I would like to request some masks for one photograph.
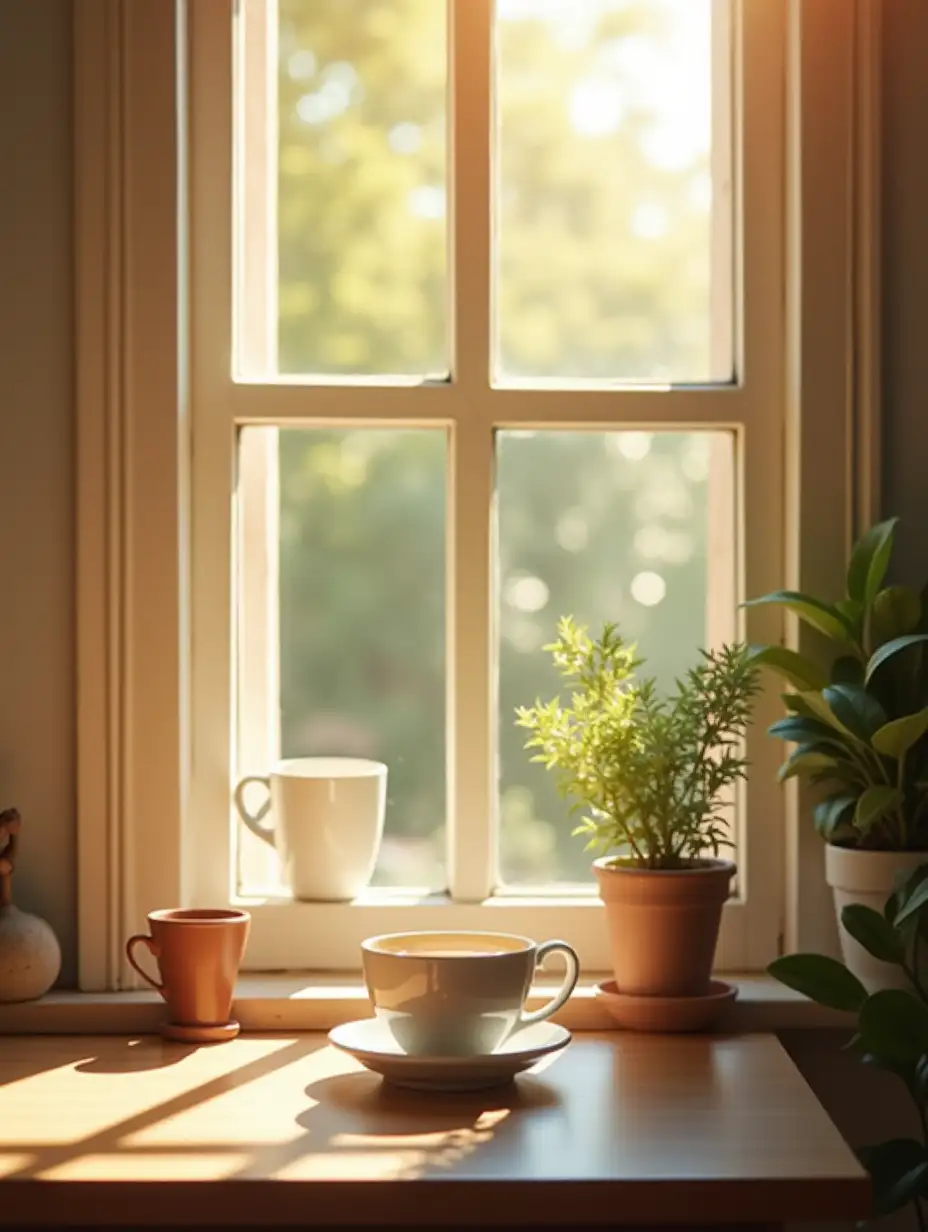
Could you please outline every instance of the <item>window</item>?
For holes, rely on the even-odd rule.
[[[256,966],[352,966],[360,938],[384,928],[479,924],[568,937],[592,970],[609,965],[588,865],[550,780],[523,753],[513,708],[553,687],[543,646],[566,611],[593,625],[616,618],[666,682],[693,660],[697,648],[739,634],[738,600],[778,573],[784,551],[782,274],[782,5],[716,0],[478,0],[321,4],[305,0],[241,0],[231,24],[224,6],[192,6],[191,174],[193,230],[193,791],[196,900],[237,899],[254,911],[251,960]],[[230,785],[281,757],[313,753],[374,756],[390,766],[385,838],[371,888],[358,902],[336,906],[290,902],[272,851],[235,820]],[[768,860],[780,801],[762,771],[743,794],[734,821],[742,876],[726,917],[722,961],[732,967],[773,948],[780,923],[754,873]],[[771,768],[763,740],[752,737],[752,759]]]
[[[354,969],[361,937],[391,928],[492,927],[569,939],[590,971],[609,965],[586,857],[569,839],[562,805],[522,750],[512,707],[553,687],[542,645],[566,610],[592,625],[616,618],[666,681],[698,646],[746,633],[740,599],[784,583],[819,590],[839,571],[852,521],[855,371],[873,393],[875,351],[862,349],[874,269],[867,228],[865,105],[852,70],[873,54],[871,25],[843,0],[791,7],[778,0],[229,0],[172,6],[117,0],[81,12],[76,23],[78,249],[80,914],[82,987],[120,986],[122,940],[154,906],[245,901],[253,912],[250,967]],[[234,782],[290,752],[374,755],[391,766],[385,842],[371,887],[352,904],[292,902],[269,849],[241,827],[231,807]],[[754,772],[731,813],[740,877],[725,913],[718,963],[727,970],[763,966],[785,926],[814,945],[818,846],[811,850],[774,781],[779,750],[762,733],[780,703],[765,695],[748,743]],[[771,612],[751,612],[751,639],[793,638]]]

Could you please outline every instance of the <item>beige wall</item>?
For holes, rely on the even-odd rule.
[[[67,0],[0,0],[0,808],[14,803],[24,815],[24,828],[14,890],[19,903],[47,917],[61,940],[64,953],[63,980],[75,979],[75,901],[74,614],[72,265],[70,131],[70,5]]]

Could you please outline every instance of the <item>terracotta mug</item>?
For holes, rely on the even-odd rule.
[[[200,1029],[228,1025],[238,969],[245,949],[250,923],[249,912],[230,909],[166,909],[148,913],[150,935],[136,934],[129,938],[125,947],[128,960],[141,977],[159,992],[167,1004],[172,1023]],[[160,982],[147,973],[136,960],[134,950],[138,944],[145,945],[157,962]]]

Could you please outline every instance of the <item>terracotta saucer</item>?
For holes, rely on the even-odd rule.
[[[159,1029],[162,1036],[167,1039],[179,1042],[194,1043],[215,1043],[234,1039],[240,1033],[240,1024],[236,1021],[230,1021],[224,1024],[208,1026],[198,1026],[177,1024],[168,1022],[162,1024]]]
[[[738,988],[719,980],[711,981],[708,993],[702,996],[682,997],[644,996],[619,993],[614,979],[595,985],[595,994],[621,1028],[642,1032],[659,1033],[679,1033],[706,1030],[714,1024],[729,1003],[737,997]]]

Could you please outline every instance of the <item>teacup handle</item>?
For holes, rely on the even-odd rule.
[[[137,934],[132,936],[126,941],[125,951],[129,963],[142,978],[157,991],[163,995],[163,986],[150,976],[138,963],[133,952],[136,945],[140,943],[145,945],[157,961],[159,955],[157,946],[152,937],[144,934]]]
[[[267,776],[251,775],[242,779],[237,785],[234,792],[234,799],[237,810],[244,823],[251,832],[271,846],[275,846],[274,829],[261,824],[270,810],[271,804],[269,793],[268,798],[255,814],[250,813],[245,803],[244,796],[245,789],[252,783],[261,783],[270,794],[270,781]]]
[[[558,940],[549,940],[538,946],[535,957],[536,968],[541,965],[549,954],[559,952],[564,954],[566,962],[566,971],[564,981],[560,989],[550,1002],[533,1012],[521,1014],[520,1026],[528,1025],[546,1020],[563,1006],[572,994],[579,978],[580,968],[579,960],[575,951],[568,943]]]

